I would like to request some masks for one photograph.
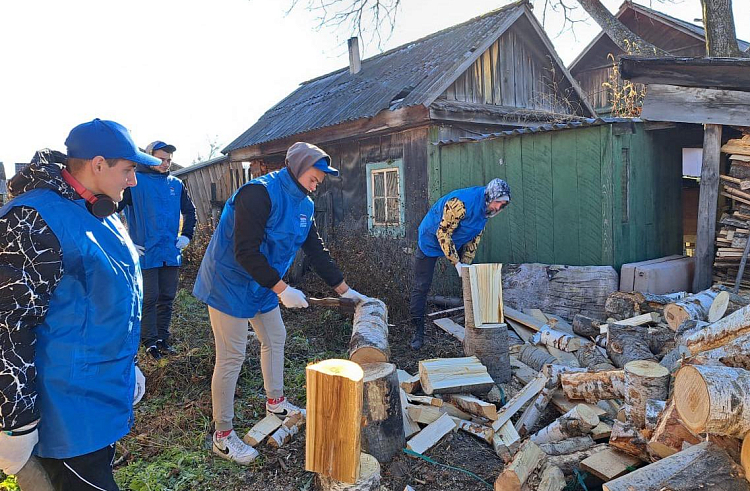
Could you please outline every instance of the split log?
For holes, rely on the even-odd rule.
[[[559,467],[549,464],[545,464],[542,471],[539,484],[536,490],[539,491],[562,491],[565,487],[567,483],[563,472]]]
[[[559,389],[554,391],[550,403],[557,409],[560,414],[564,414],[575,408],[578,405],[584,405],[594,412],[598,417],[607,416],[610,410],[591,404],[579,401],[571,401],[566,398],[561,389]],[[612,401],[604,401],[608,403]]]
[[[493,437],[495,432],[491,427],[472,422],[462,419],[453,417],[453,420],[458,428],[490,444],[492,444]]]
[[[658,426],[659,419],[666,406],[666,401],[660,400],[649,399],[646,401],[645,418],[645,429],[652,431]]]
[[[404,371],[404,370],[397,370],[399,381],[400,387],[408,394],[412,394],[421,387],[420,381],[419,374],[411,375]]]
[[[741,463],[741,452],[742,440],[734,437],[713,434],[701,435],[700,436],[705,438],[705,440],[713,443],[725,450],[736,463]]]
[[[389,362],[390,350],[388,342],[388,331],[387,308],[381,300],[371,298],[358,304],[355,311],[352,328],[352,333],[349,346],[349,359],[357,363]]]
[[[670,328],[674,331],[686,320],[690,319],[699,320],[707,320],[711,305],[718,293],[709,289],[687,297],[677,302],[668,304],[664,309],[664,316]]]
[[[422,389],[428,395],[435,393],[469,393],[482,394],[486,393],[495,385],[486,368],[475,356],[460,358],[441,358],[419,361],[419,372]]]
[[[592,474],[606,482],[616,478],[625,474],[641,463],[640,459],[610,447],[581,461],[580,465],[581,469]]]
[[[547,456],[547,462],[560,468],[566,475],[573,474],[574,470],[580,467],[580,463],[591,456],[603,451],[609,448],[609,445],[605,443],[601,443],[587,449],[574,452],[568,454],[554,455]]]
[[[750,433],[744,438],[741,450],[741,455],[740,462],[745,471],[746,477],[750,482]]]
[[[701,365],[707,364],[708,360],[715,360],[726,366],[750,370],[750,332],[734,339],[725,345],[717,348],[699,353],[695,358],[699,358],[702,360]]]
[[[643,337],[643,330],[636,326],[621,326],[617,324],[609,325],[609,332],[607,346],[607,354],[617,368],[623,368],[629,361],[640,360],[657,361],[649,349],[648,343]]]
[[[419,425],[414,421],[413,421],[408,413],[407,408],[409,407],[406,394],[402,388],[399,392],[400,394],[400,400],[404,432],[405,438],[408,438],[414,434],[418,433],[420,429]]]
[[[407,448],[417,453],[422,454],[434,445],[447,434],[456,429],[456,425],[452,418],[447,414],[443,414],[442,416],[427,426],[419,433],[410,439],[407,443]]]
[[[542,461],[544,454],[534,442],[526,441],[520,448],[518,452],[510,463],[506,465],[503,471],[497,478],[494,484],[494,491],[520,491],[530,475]]]
[[[623,370],[606,370],[608,371],[573,373],[563,373],[560,377],[562,388],[566,396],[571,400],[582,399],[590,403],[595,403],[601,400],[618,399],[622,399],[624,394],[624,384],[625,376]]]
[[[557,442],[540,444],[539,447],[547,455],[552,456],[568,454],[585,450],[594,446],[596,444],[590,435],[585,435],[583,436],[575,437]]]
[[[547,407],[552,397],[553,391],[551,388],[544,387],[531,404],[529,404],[515,424],[515,427],[520,436],[526,436],[536,424]]]
[[[492,444],[496,454],[507,464],[511,462],[514,456],[517,452],[520,446],[521,438],[510,421],[507,421],[506,423],[496,430],[494,430],[494,434],[492,440]]]
[[[670,372],[665,367],[654,362],[642,360],[628,362],[624,368],[626,415],[627,419],[638,429],[644,428],[645,422],[646,401],[649,399],[666,400],[669,395]]]
[[[612,427],[603,421],[601,421],[598,425],[592,429],[590,435],[592,439],[597,441],[607,439],[607,441],[610,437],[612,432]]]
[[[655,313],[647,313],[604,324],[599,325],[599,334],[607,334],[610,324],[617,324],[623,326],[640,326],[652,323],[656,323],[660,321],[661,318],[659,314]]]
[[[454,395],[449,395],[449,400],[459,408],[471,414],[489,419],[493,421],[497,419],[497,409],[495,405],[469,395],[456,394]]]
[[[345,360],[330,359],[306,366],[307,395],[307,410],[306,455],[305,470],[322,474],[347,483],[355,483],[359,475],[360,466],[361,430],[363,399],[363,369],[356,363]]]
[[[268,437],[268,445],[276,448],[280,448],[291,440],[299,431],[304,425],[306,421],[305,415],[302,412],[294,411],[285,418],[281,425],[273,434]]]
[[[590,432],[593,428],[599,424],[599,417],[585,405],[577,405],[574,409],[561,416],[552,423],[535,434],[531,437],[531,441],[538,444],[559,441],[569,438],[583,435]]]
[[[677,413],[674,401],[672,399],[662,412],[658,421],[652,433],[651,439],[648,443],[648,447],[652,454],[660,458],[664,458],[681,451],[685,442],[692,445],[700,443],[701,439],[695,434],[684,426]]]
[[[573,352],[577,350],[581,347],[581,339],[563,332],[555,330],[546,325],[532,337],[532,343],[539,345],[544,345],[568,352]]]
[[[246,434],[243,438],[243,441],[247,444],[254,447],[258,445],[269,435],[282,425],[282,421],[275,414],[268,414],[267,416],[253,426]]]
[[[576,355],[580,365],[594,371],[610,370],[615,368],[607,356],[606,358],[597,345],[593,343],[589,343],[582,346],[576,353]]]
[[[557,364],[557,359],[554,357],[545,349],[530,345],[523,345],[520,349],[517,356],[518,360],[537,371],[541,371],[545,364]]]
[[[710,442],[704,442],[677,453],[626,475],[606,483],[602,487],[603,491],[660,491],[666,489],[673,491],[692,491],[698,489],[710,489],[720,491],[750,491],[750,484],[744,477],[744,472],[730,457],[724,450]]]
[[[436,397],[415,395],[407,394],[406,396],[407,400],[411,403],[430,405],[440,407],[443,405],[444,401]]]
[[[361,365],[364,373],[363,384],[363,417],[361,435],[361,447],[363,451],[374,457],[381,463],[390,461],[396,455],[401,453],[405,443],[404,425],[400,400],[400,391],[395,365],[390,363],[367,363]]]
[[[533,369],[513,356],[511,358],[511,363],[512,371],[514,376],[522,385],[526,385],[538,375],[539,371]]]
[[[380,465],[374,457],[365,453],[360,453],[360,468],[358,480],[353,484],[341,482],[324,475],[318,475],[318,483],[322,491],[379,491],[381,482]]]
[[[607,299],[605,306],[606,316],[618,319],[622,319],[636,316],[642,314],[653,312],[661,314],[667,304],[678,301],[687,295],[683,292],[664,295],[636,292],[620,292],[618,291],[611,294]]]
[[[585,373],[588,371],[583,368],[570,367],[565,365],[554,364],[544,365],[541,371],[543,373],[548,377],[547,387],[552,389],[560,387],[561,383],[561,375],[573,373]]]
[[[624,423],[616,420],[613,425],[609,441],[610,446],[630,455],[634,456],[645,462],[650,461],[648,450],[648,440],[643,436],[639,430],[629,423]]]
[[[741,309],[697,332],[683,338],[685,344],[693,354],[720,347],[741,336],[750,333],[750,306],[741,308]]]
[[[573,319],[572,326],[573,332],[581,336],[589,338],[595,338],[600,332],[599,327],[601,322],[597,320],[577,313]]]
[[[750,431],[750,372],[742,369],[719,366],[684,366],[676,374],[674,388],[674,397],[679,416],[687,428],[696,433],[704,432],[741,438]]]
[[[534,398],[545,386],[548,380],[547,376],[541,373],[513,397],[501,408],[498,411],[497,419],[493,422],[492,427],[497,432],[505,423],[509,421],[511,417],[521,409],[521,407]]]

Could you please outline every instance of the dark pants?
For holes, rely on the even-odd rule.
[[[113,477],[112,465],[115,457],[115,445],[113,444],[104,448],[91,453],[76,457],[60,459],[39,458],[40,462],[48,474],[55,491],[91,491],[95,490],[114,491],[120,491]]]
[[[410,299],[410,316],[413,323],[423,323],[426,311],[426,299],[431,286],[437,257],[426,257],[417,245],[414,255],[413,281]]]
[[[179,267],[163,266],[165,267],[152,268],[143,270],[143,305],[141,329],[141,339],[144,346],[148,347],[154,345],[158,339],[169,341],[169,326],[171,321],[173,304],[179,282]]]

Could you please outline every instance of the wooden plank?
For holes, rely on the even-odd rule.
[[[281,426],[282,422],[275,414],[269,414],[253,426],[246,434],[243,438],[243,441],[247,444],[254,447],[261,443],[267,436],[274,432],[277,428]]]
[[[435,325],[447,333],[451,335],[460,341],[463,342],[465,334],[465,328],[452,320],[448,318],[443,318],[439,319],[436,319],[433,321]]]
[[[537,260],[542,263],[549,264],[554,263],[554,214],[552,193],[548,191],[553,189],[551,143],[551,132],[547,132],[534,135],[533,164],[536,189],[545,191],[537,194],[534,200],[536,216],[535,218],[537,238],[536,242],[537,252]]]
[[[419,362],[419,372],[422,388],[425,394],[442,393],[486,392],[495,384],[489,375],[485,366],[481,364],[477,358],[473,357],[445,358],[423,360]]]
[[[521,324],[526,327],[536,332],[540,330],[546,323],[536,319],[532,317],[505,305],[504,308],[504,313],[507,318],[511,320]]]
[[[697,221],[698,225],[695,255],[695,269],[693,283],[693,291],[698,292],[710,287],[712,283],[713,269],[714,244],[716,228],[716,215],[718,203],[718,194],[721,138],[722,132],[721,125],[705,125],[704,132],[703,159],[701,174],[698,217]],[[744,119],[747,121],[747,111]]]
[[[548,189],[540,188],[535,176],[534,143],[534,135],[523,135],[519,137],[521,139],[522,165],[523,182],[525,187],[524,191],[531,197],[536,197],[548,192]],[[536,220],[538,216],[536,199],[530,199],[525,202],[524,213],[526,217],[526,224],[524,228],[524,233],[525,247],[529,258],[538,258],[538,252],[537,246],[538,238]]]
[[[530,343],[531,338],[533,337],[534,331],[519,323],[506,317],[506,322],[518,335],[525,343]]]
[[[520,410],[522,406],[534,398],[544,387],[549,379],[545,374],[540,373],[501,408],[498,410],[497,417],[492,426],[496,432],[515,414]]]
[[[512,356],[510,358],[510,362],[512,369],[513,374],[521,383],[525,385],[529,383],[537,376],[539,372],[538,372],[527,365],[520,361],[516,357]]]
[[[602,264],[602,250],[601,193],[600,160],[600,151],[599,128],[593,127],[579,130],[575,132],[576,144],[576,166],[578,178],[578,193],[576,200],[579,206],[578,215],[579,219],[580,257],[581,264],[589,265]]]
[[[640,466],[641,462],[638,458],[610,448],[609,448],[590,456],[582,461],[580,465],[581,469],[591,473],[606,482],[628,473],[636,467]]]
[[[580,232],[579,207],[577,197],[579,193],[576,164],[577,156],[576,139],[568,132],[554,132],[551,138],[552,150],[555,156],[555,164],[552,168],[553,176],[554,237],[553,241],[555,254],[554,264],[581,265],[579,236]]]
[[[444,414],[426,427],[419,433],[410,439],[407,443],[407,448],[417,453],[422,454],[438,442],[442,438],[456,428],[456,424],[448,414]]]
[[[745,126],[749,123],[747,116],[750,112],[750,93],[746,92],[701,88],[681,87],[672,85],[650,84],[644,102],[641,117],[649,120],[704,124]]]
[[[601,186],[600,190],[602,195],[601,208],[602,238],[602,260],[601,264],[614,264],[614,238],[613,240],[614,228],[613,216],[614,208],[614,184],[613,179],[614,167],[614,163],[612,159],[612,125],[600,125],[601,179]]]
[[[522,168],[521,138],[510,138],[505,140],[505,163],[508,183],[514,191],[512,204],[501,214],[508,214],[510,219],[510,233],[511,257],[513,263],[522,263],[527,262],[527,252],[525,246],[525,235],[526,213],[525,202],[527,193],[524,184]],[[535,197],[529,195],[529,199],[533,200]]]

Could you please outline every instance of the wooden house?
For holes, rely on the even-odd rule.
[[[705,40],[705,31],[703,27],[665,14],[647,7],[626,0],[615,15],[625,26],[643,39],[677,57],[704,57],[706,53]],[[600,113],[608,113],[612,104],[611,91],[603,85],[611,80],[615,63],[624,53],[602,30],[569,66],[570,72],[577,81],[593,106]],[[740,51],[750,50],[750,43],[738,40]],[[614,62],[609,56],[614,56]]]
[[[271,109],[223,150],[228,159],[213,164],[215,178],[237,183],[223,176],[241,168],[241,162],[249,162],[252,176],[283,166],[286,149],[297,140],[318,144],[332,156],[333,165],[341,170],[341,177],[327,179],[316,195],[316,219],[321,230],[351,219],[374,234],[390,234],[415,239],[416,229],[428,207],[429,147],[438,140],[529,126],[552,121],[569,121],[591,116],[593,111],[555,52],[552,44],[533,15],[529,3],[524,0],[370,58],[359,61],[359,49],[350,45],[350,66],[306,82]],[[216,199],[224,197],[217,189]]]

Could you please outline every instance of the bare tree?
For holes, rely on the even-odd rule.
[[[703,15],[704,25],[706,29],[706,42],[707,56],[712,57],[741,57],[745,56],[740,50],[738,45],[732,7],[732,0],[701,0]]]
[[[207,153],[204,157],[201,153],[198,153],[196,157],[191,163],[194,164],[204,162],[213,158],[218,157],[221,149],[222,145],[219,141],[218,135],[216,135],[212,138],[207,136],[207,141],[209,148]]]

